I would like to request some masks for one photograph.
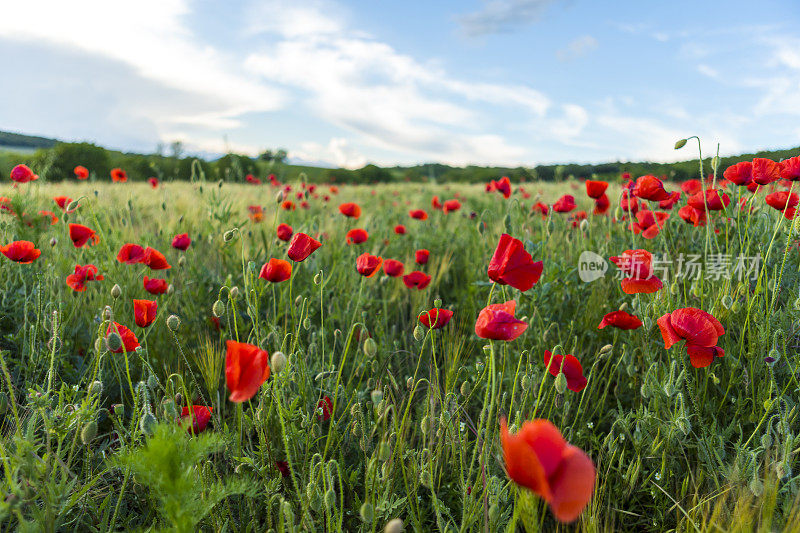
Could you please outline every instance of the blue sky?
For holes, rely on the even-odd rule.
[[[199,0],[83,1],[27,0],[0,7],[0,70],[4,74],[0,113],[0,129],[93,142],[123,150],[152,152],[157,143],[182,140],[190,152],[210,154],[231,150],[253,154],[264,148],[286,147],[293,159],[355,168],[369,162],[387,165],[437,161],[453,164],[535,165],[540,163],[646,159],[664,161],[690,157],[671,148],[677,138],[700,134],[707,152],[729,153],[800,145],[800,3],[794,1],[716,1],[464,0],[460,1],[312,0],[221,1]]]

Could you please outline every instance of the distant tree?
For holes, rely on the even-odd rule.
[[[90,143],[58,143],[53,148],[36,151],[32,160],[34,171],[39,172],[46,170],[46,180],[62,180],[74,177],[74,167],[82,165],[99,177],[108,176],[111,168],[108,152],[103,148]]]
[[[184,152],[184,146],[182,141],[177,140],[170,143],[170,152],[172,157],[176,159],[180,159]]]

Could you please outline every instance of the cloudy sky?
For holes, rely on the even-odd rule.
[[[101,0],[27,0],[0,3],[0,70],[3,74],[0,102],[0,129],[74,140],[89,140],[112,148],[149,152],[160,142],[182,140],[192,153],[219,153],[228,150],[254,154],[266,147],[286,147],[293,159],[343,166],[429,162],[523,165],[556,162],[687,158],[671,148],[677,138],[699,134],[710,153],[721,142],[721,153],[800,146],[800,4],[795,0],[654,1],[530,0],[228,0],[139,0],[132,2]]]

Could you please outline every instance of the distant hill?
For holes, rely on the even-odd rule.
[[[0,131],[0,146],[9,149],[19,148],[31,150],[32,149],[51,148],[59,142],[55,139],[43,137],[26,135],[16,133]]]

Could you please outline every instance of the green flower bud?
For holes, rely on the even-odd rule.
[[[585,219],[581,221],[580,225],[580,229],[582,232],[586,232],[588,230],[589,224],[588,220],[586,219]]]
[[[530,377],[528,375],[524,375],[521,379],[521,387],[523,391],[526,391],[530,389],[531,383]]]
[[[558,393],[558,394],[562,394],[566,391],[567,387],[567,381],[566,377],[563,372],[559,372],[555,380],[555,387]]]
[[[112,413],[120,419],[124,419],[125,413],[125,408],[124,404],[116,404],[112,405]]]
[[[232,286],[234,287],[231,287],[229,292],[230,296],[230,298],[234,300],[238,298],[240,292],[237,286]]]
[[[93,420],[84,425],[82,429],[81,434],[81,439],[84,444],[88,444],[96,437],[98,428],[97,427],[97,423]]]
[[[140,428],[143,433],[148,436],[152,436],[154,434],[157,424],[157,420],[153,414],[148,412],[143,415],[140,420]]]
[[[325,504],[328,509],[333,509],[336,504],[336,497],[335,493],[333,489],[329,489],[325,494],[324,499]]]
[[[319,285],[321,283],[322,279],[322,274],[323,273],[319,272],[315,275],[314,279],[314,283],[315,285]]]
[[[371,523],[373,519],[373,509],[372,505],[368,503],[364,503],[361,507],[359,512],[361,520],[365,523]]]
[[[68,204],[66,211],[73,211],[80,207],[79,204],[78,200],[74,200]]]
[[[110,293],[113,299],[117,299],[121,296],[122,292],[121,288],[119,284],[115,284],[112,288]]]
[[[420,325],[418,325],[414,328],[413,333],[413,335],[415,339],[415,340],[420,341],[423,339],[425,334],[423,330]]]
[[[87,391],[89,395],[98,395],[102,394],[103,390],[103,384],[101,381],[95,380],[89,386]]]
[[[185,256],[181,256],[178,261],[178,266],[182,268],[185,266],[186,260]]]
[[[363,348],[364,354],[370,357],[374,357],[377,353],[377,343],[370,337],[365,340],[363,344]]]
[[[169,329],[174,332],[177,331],[180,326],[181,323],[180,318],[173,314],[168,317],[166,323]]]
[[[224,243],[228,243],[235,239],[237,232],[233,230],[229,230],[224,233],[223,238]]]
[[[218,318],[224,316],[225,312],[225,304],[220,300],[216,300],[212,307],[212,312],[214,316]]]
[[[112,332],[107,336],[105,340],[108,350],[114,352],[118,352],[122,347],[122,340],[120,336],[116,332]]]
[[[470,382],[465,381],[461,384],[460,391],[461,395],[465,397],[469,395],[471,391],[471,387],[469,383]]]
[[[278,351],[273,353],[271,357],[270,364],[271,369],[276,375],[281,373],[285,369],[287,362],[287,358],[282,352]]]
[[[680,149],[686,145],[687,143],[687,139],[680,139],[675,143],[674,148],[676,150]]]
[[[371,398],[373,405],[377,406],[378,405],[383,401],[383,391],[380,389],[376,389],[371,392]]]
[[[384,533],[402,533],[405,531],[403,521],[399,518],[395,518],[387,523],[384,529]]]

